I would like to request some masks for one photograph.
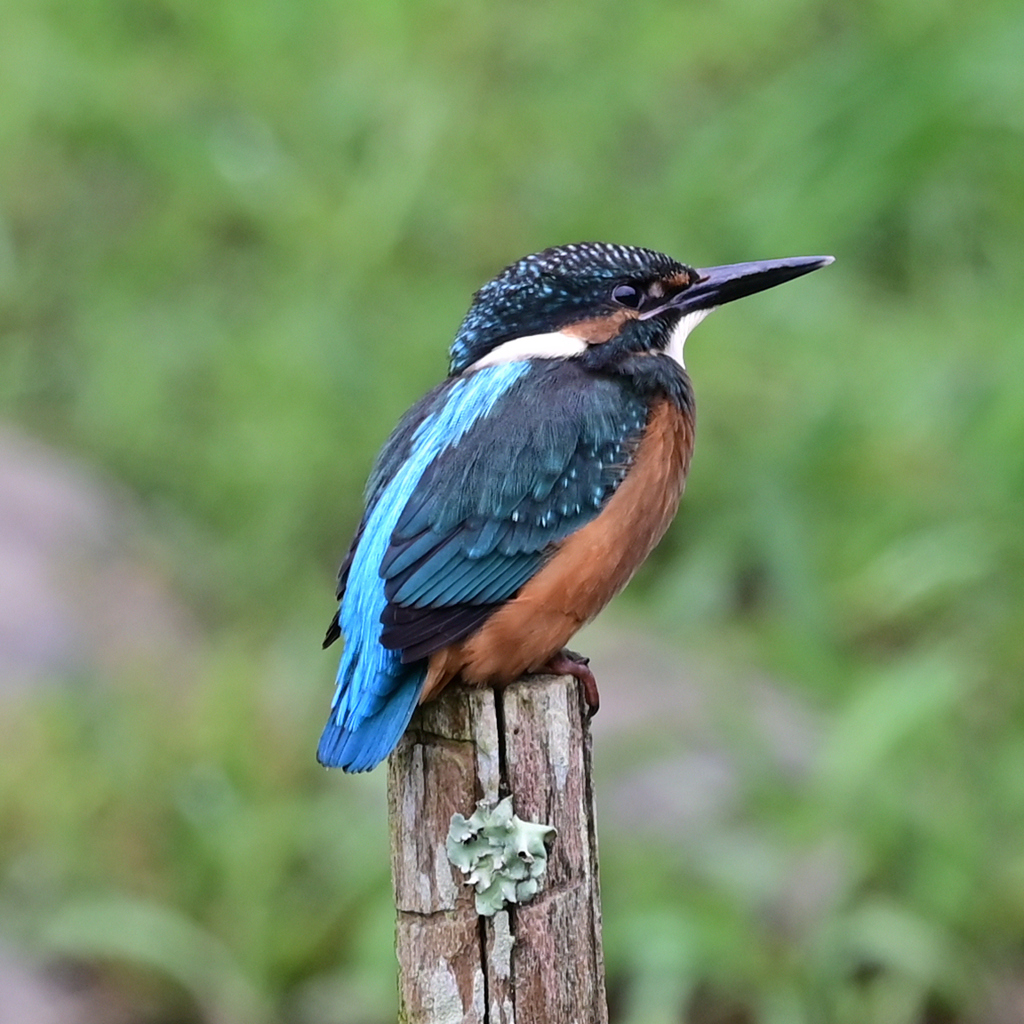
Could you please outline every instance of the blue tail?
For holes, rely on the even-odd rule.
[[[403,665],[398,654],[378,647],[370,656],[371,665],[360,664],[357,654],[351,658],[343,656],[338,675],[338,685],[330,716],[320,739],[317,754],[318,761],[326,767],[339,767],[348,772],[367,772],[385,759],[395,747],[405,730],[417,705],[426,673],[426,661]],[[353,685],[355,673],[364,676],[359,686]],[[363,673],[373,675],[368,681]]]

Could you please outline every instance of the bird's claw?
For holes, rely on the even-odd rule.
[[[551,658],[544,667],[545,671],[558,675],[571,675],[582,684],[584,695],[588,708],[587,719],[592,718],[598,710],[600,705],[600,699],[595,676],[589,666],[590,659],[568,649],[564,649]]]

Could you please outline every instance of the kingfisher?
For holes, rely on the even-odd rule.
[[[571,674],[580,680],[592,713],[600,697],[587,660],[565,648],[571,637],[619,592],[662,537],[680,502],[693,451],[696,403],[682,355],[688,333],[716,307],[807,274],[834,261],[830,256],[797,257],[695,269],[655,250],[627,245],[587,242],[552,247],[514,262],[477,291],[451,346],[448,376],[402,417],[373,464],[365,493],[365,510],[338,574],[338,610],[328,628],[323,647],[344,638],[333,703],[316,755],[321,764],[356,773],[374,768],[396,747],[418,704],[435,697],[455,678],[468,685],[501,687],[528,673]]]

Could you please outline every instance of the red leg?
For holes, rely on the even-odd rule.
[[[589,658],[567,649],[562,649],[548,661],[541,671],[557,675],[571,675],[582,683],[585,697],[589,710],[589,717],[593,717],[600,705],[600,699],[595,676],[589,666]]]

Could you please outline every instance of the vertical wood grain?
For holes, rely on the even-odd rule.
[[[531,677],[500,691],[449,687],[438,699],[420,708],[389,762],[389,806],[394,893],[397,913],[396,946],[399,963],[400,1022],[415,1024],[607,1024],[589,728],[578,683],[570,677]],[[472,890],[446,858],[445,843],[452,813],[469,816],[482,798],[492,804],[510,793],[517,816],[556,827],[542,890],[529,904],[508,907],[491,918],[477,917]]]

